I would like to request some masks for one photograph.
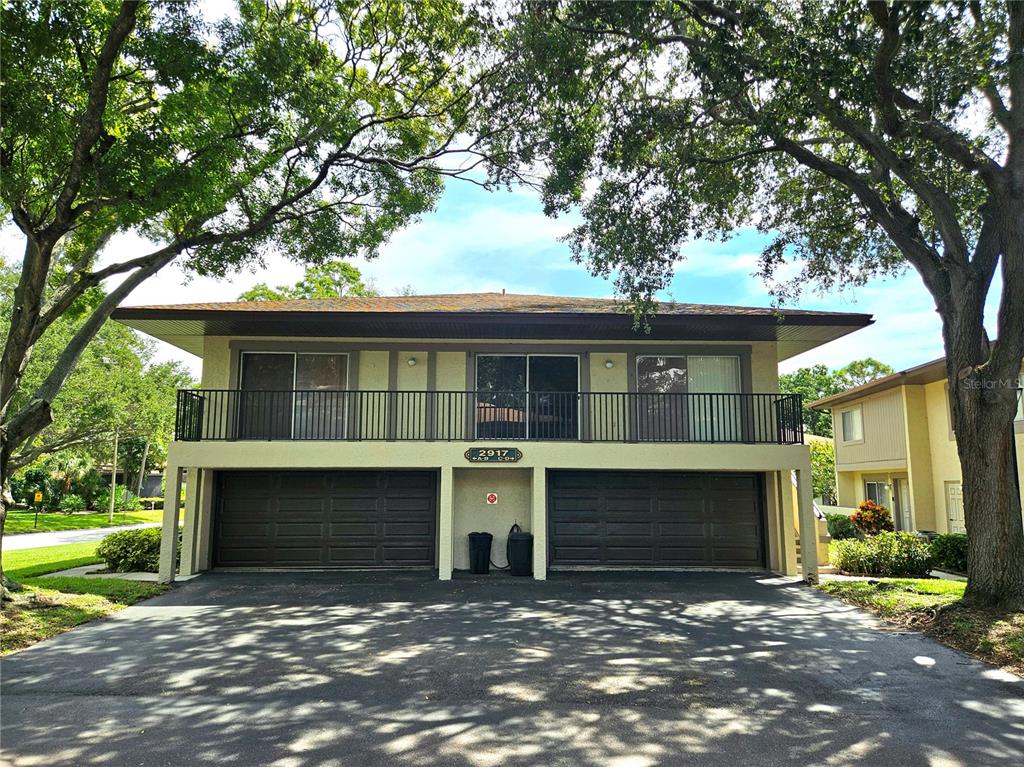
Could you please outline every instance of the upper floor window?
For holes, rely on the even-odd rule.
[[[842,411],[841,416],[842,438],[842,442],[858,442],[864,440],[862,417],[862,410],[859,406],[852,409]]]

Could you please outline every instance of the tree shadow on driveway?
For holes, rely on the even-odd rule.
[[[274,765],[278,767],[401,765],[491,767],[518,765],[641,767],[682,764],[736,765],[1018,765],[1024,762],[1024,682],[915,634],[886,630],[865,613],[787,580],[740,573],[558,573],[545,583],[496,575],[441,583],[424,573],[210,573],[167,594],[3,660],[3,754],[16,765]]]

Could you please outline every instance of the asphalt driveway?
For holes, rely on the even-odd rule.
[[[2,665],[3,757],[15,765],[220,765],[293,767],[398,765],[495,767],[512,765],[638,767],[658,765],[874,765],[920,767],[1024,765],[1024,682],[913,634],[882,630],[868,615],[789,581],[742,574],[562,574],[544,582],[498,576],[439,583],[422,574],[212,574],[180,585],[170,593],[7,658]]]

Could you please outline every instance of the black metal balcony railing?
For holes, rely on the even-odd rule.
[[[498,440],[547,440],[609,442],[799,444],[803,441],[800,394],[682,394],[450,391],[285,391],[183,390],[178,391],[175,438],[180,441],[241,440],[389,440],[412,441]]]

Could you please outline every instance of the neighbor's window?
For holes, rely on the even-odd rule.
[[[843,411],[841,415],[842,425],[842,438],[844,442],[854,442],[863,440],[862,410],[858,407],[850,410]]]
[[[890,510],[892,509],[890,502],[889,490],[886,482],[882,481],[867,481],[865,484],[865,497],[878,505]]]
[[[1017,408],[1015,416],[1015,420],[1019,421],[1024,420],[1024,391],[1024,372],[1019,376],[1017,396]]]

